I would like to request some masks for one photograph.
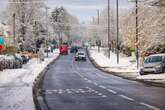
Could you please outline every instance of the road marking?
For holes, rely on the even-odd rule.
[[[140,104],[145,106],[151,109],[156,110],[160,110],[160,109],[154,106],[141,102]]]
[[[102,95],[103,99],[104,98],[108,97],[106,95]]]
[[[106,89],[106,87],[101,85],[99,87],[103,89]]]
[[[90,80],[87,81],[90,83],[92,83],[92,81]]]
[[[114,94],[117,94],[117,92],[113,90],[109,89],[106,90]]]
[[[95,81],[93,84],[97,86],[98,86],[98,85]]]
[[[135,101],[135,100],[131,98],[124,95],[118,95],[121,97],[127,100],[131,101]]]
[[[102,93],[98,93],[99,97],[100,96],[104,95]]]

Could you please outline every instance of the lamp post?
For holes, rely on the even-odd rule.
[[[16,44],[16,37],[15,24],[16,14],[14,12],[13,14],[13,42],[15,46]]]
[[[117,20],[116,24],[117,36],[116,41],[116,45],[117,59],[117,64],[119,64],[119,4],[118,0],[116,0],[116,16]]]
[[[98,38],[96,42],[97,42],[98,50],[99,53],[100,51],[101,41],[99,37],[99,29],[97,35]],[[97,16],[98,21],[97,19],[98,22],[97,23],[99,27],[100,21],[100,12],[98,8],[97,12],[97,14],[98,18]]]
[[[48,9],[50,8],[46,7],[45,6],[46,12],[46,41],[47,53],[47,58],[49,56],[48,49],[48,45],[49,41],[47,40],[49,40],[48,36],[49,38],[48,33]]]
[[[108,58],[110,58],[110,52],[111,48],[110,39],[110,0],[108,0],[108,12],[107,10],[108,14]]]
[[[139,49],[138,45],[139,41],[138,34],[138,0],[134,1],[136,2],[136,45],[137,43],[136,48],[136,56],[137,64],[137,68],[139,68]]]

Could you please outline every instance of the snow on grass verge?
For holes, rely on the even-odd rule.
[[[22,69],[15,69],[7,70],[9,69],[0,72],[0,109],[5,110],[35,110],[35,106],[34,106],[32,90],[33,83],[35,79],[38,75],[41,72],[46,68],[48,64],[58,57],[59,53],[57,49],[54,53],[49,54],[49,57],[44,60],[46,61],[42,62],[41,62],[37,59],[32,59],[25,65],[24,65]]]

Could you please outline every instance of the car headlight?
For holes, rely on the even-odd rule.
[[[157,66],[154,67],[156,68],[161,68],[161,65],[157,65]]]

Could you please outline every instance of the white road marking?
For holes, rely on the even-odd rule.
[[[103,99],[104,98],[108,97],[106,95],[102,95]]]
[[[90,83],[92,83],[92,81],[90,80],[87,81]]]
[[[85,78],[83,79],[87,81],[89,79]]]
[[[160,110],[160,109],[154,106],[141,102],[140,104],[145,106],[151,109],[156,110]]]
[[[98,86],[98,85],[95,81],[93,84],[97,86]]]
[[[106,90],[114,94],[117,94],[117,92],[113,90],[109,89]]]
[[[99,97],[100,96],[104,95],[102,93],[98,93]]]
[[[106,89],[106,87],[101,85],[99,87],[103,89]]]
[[[121,97],[127,100],[131,101],[135,101],[135,100],[131,98],[124,95],[118,95]]]

